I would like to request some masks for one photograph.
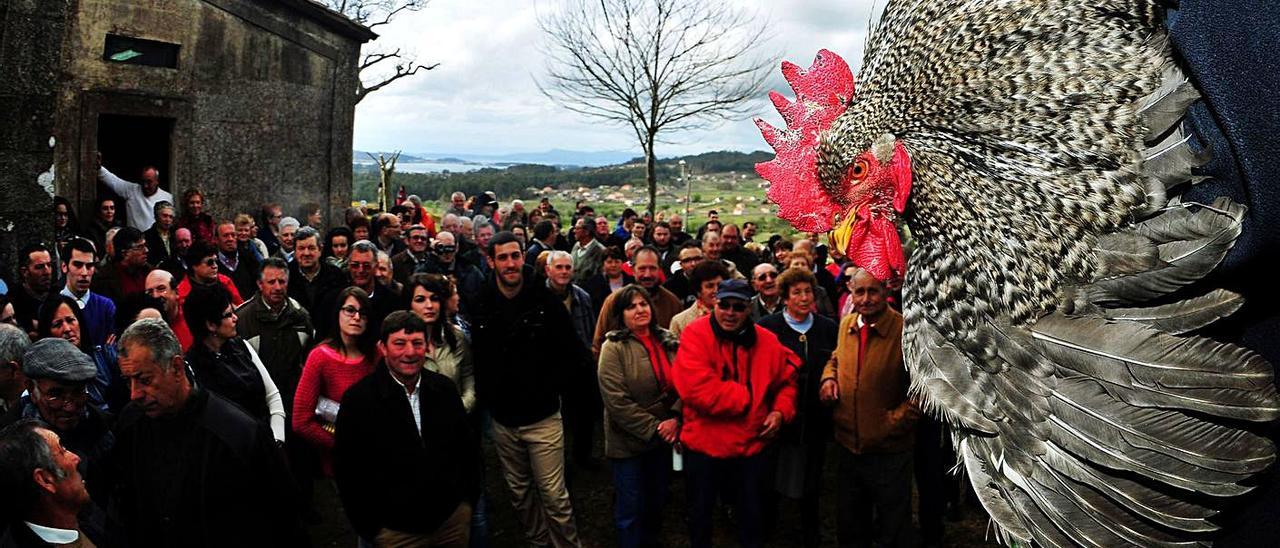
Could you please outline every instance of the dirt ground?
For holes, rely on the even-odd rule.
[[[588,468],[570,466],[568,480],[576,521],[585,547],[615,547],[616,539],[612,516],[612,479],[606,459],[598,458],[596,467]],[[491,443],[485,441],[485,492],[489,500],[488,513],[491,542],[494,547],[525,547],[522,531],[511,503],[509,493],[502,479],[496,454]],[[355,538],[343,514],[334,489],[328,480],[316,480],[315,506],[318,514],[309,527],[314,546],[355,548]],[[976,501],[964,496],[957,512],[952,512],[945,522],[945,546],[960,548],[998,545],[989,534],[987,517]],[[686,496],[682,474],[675,473],[671,482],[662,538],[665,547],[689,546],[684,514]],[[801,546],[800,521],[798,504],[784,499],[778,506],[776,527],[767,545],[775,547]],[[835,546],[835,446],[830,444],[824,474],[827,478],[822,496],[823,546]],[[723,511],[717,514],[715,546],[737,546],[732,524]],[[597,435],[595,455],[603,455],[602,443]],[[918,523],[914,532],[918,540]]]

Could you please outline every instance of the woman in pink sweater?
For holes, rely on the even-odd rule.
[[[291,419],[294,431],[320,449],[325,477],[332,477],[332,451],[334,444],[333,428],[338,409],[345,391],[374,370],[378,360],[372,337],[364,336],[368,323],[366,315],[372,310],[368,294],[358,287],[348,287],[339,294],[335,325],[336,332],[313,349],[305,364],[296,391]]]

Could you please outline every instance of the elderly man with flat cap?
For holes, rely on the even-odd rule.
[[[97,369],[91,358],[66,339],[50,337],[36,341],[27,348],[22,359],[22,368],[26,381],[27,393],[0,420],[0,428],[26,419],[36,419],[48,425],[48,430],[57,435],[62,446],[77,454],[80,460],[77,467],[91,493],[98,494],[106,459],[114,447],[115,439],[111,431],[112,417],[88,402],[88,385],[97,374]],[[80,514],[80,523],[83,531],[96,542],[101,539],[105,515],[98,506],[89,503]]]

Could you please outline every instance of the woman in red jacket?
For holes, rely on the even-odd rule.
[[[349,287],[340,292],[337,302],[341,304],[332,312],[337,316],[332,325],[337,326],[337,332],[314,348],[306,361],[296,390],[291,419],[293,430],[320,449],[325,477],[332,477],[332,451],[334,444],[334,424],[343,393],[374,370],[378,360],[372,337],[365,336],[368,321],[366,316],[372,309],[367,292],[357,287]]]

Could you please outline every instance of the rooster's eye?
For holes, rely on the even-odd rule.
[[[850,169],[850,175],[855,180],[861,180],[866,177],[869,170],[869,166],[865,160],[858,159]]]

